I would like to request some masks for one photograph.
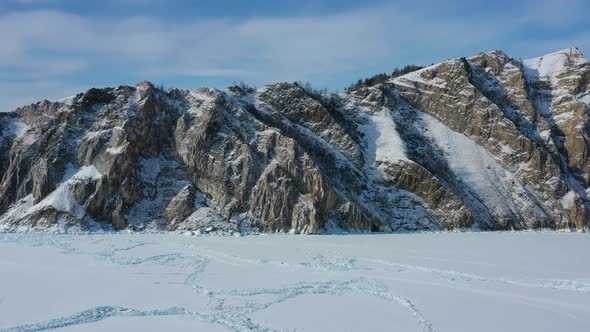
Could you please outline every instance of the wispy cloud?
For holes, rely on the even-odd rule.
[[[545,38],[534,38],[521,32],[536,29],[562,31],[563,26],[584,20],[585,3],[573,0],[569,6],[552,0],[510,6],[498,16],[479,12],[459,17],[440,13],[445,10],[440,2],[428,1],[429,10],[389,3],[330,15],[230,18],[216,19],[206,18],[178,21],[152,16],[138,16],[121,18],[84,16],[61,11],[25,11],[11,12],[0,16],[0,78],[5,89],[0,89],[0,110],[15,106],[15,101],[24,102],[73,93],[72,89],[95,83],[94,76],[112,75],[111,81],[123,80],[127,77],[154,78],[166,81],[167,85],[174,85],[175,78],[199,77],[218,77],[222,82],[244,80],[259,84],[279,80],[309,80],[324,86],[341,86],[356,79],[357,75],[390,69],[397,65],[412,63],[423,64],[497,48],[506,48],[515,56],[531,56],[570,46],[590,47],[589,29],[563,35],[549,35]],[[18,0],[22,3],[48,2],[53,0]]]

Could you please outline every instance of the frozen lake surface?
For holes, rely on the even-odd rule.
[[[0,331],[41,331],[55,329],[66,331],[369,331],[588,331],[590,327],[590,234],[550,232],[438,233],[314,236],[267,235],[237,237],[190,237],[173,234],[109,234],[75,235],[0,234]]]

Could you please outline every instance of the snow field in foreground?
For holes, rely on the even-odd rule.
[[[145,331],[246,331],[250,330],[295,331],[586,331],[590,325],[590,269],[585,255],[590,248],[590,234],[549,232],[469,232],[465,233],[434,233],[316,236],[265,235],[238,237],[190,237],[173,234],[108,234],[78,235],[0,234],[0,331],[41,331],[53,329],[68,331],[138,330]]]

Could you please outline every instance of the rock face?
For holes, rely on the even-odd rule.
[[[235,231],[244,229],[314,233],[337,230],[383,231],[473,228],[488,229],[565,228],[587,229],[590,225],[590,203],[587,192],[590,185],[590,64],[577,49],[572,48],[531,60],[516,60],[498,50],[468,58],[452,59],[373,86],[362,86],[339,94],[319,94],[292,83],[276,83],[257,90],[235,86],[227,89],[161,90],[145,81],[134,87],[96,89],[56,102],[44,101],[0,115],[0,229],[11,231],[54,228],[62,229],[211,230]]]

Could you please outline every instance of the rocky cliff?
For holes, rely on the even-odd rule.
[[[40,102],[0,115],[0,228],[6,231],[53,228],[58,229],[212,230],[233,231],[248,229],[313,233],[335,230],[388,231],[470,228],[493,229],[560,228],[587,229],[590,225],[588,190],[590,183],[590,63],[574,48],[528,60],[516,60],[498,50],[468,58],[452,59],[373,86],[361,86],[339,94],[319,94],[294,83],[276,83],[257,89],[236,86],[225,89],[162,90],[145,81],[135,86],[93,89],[63,100]]]

